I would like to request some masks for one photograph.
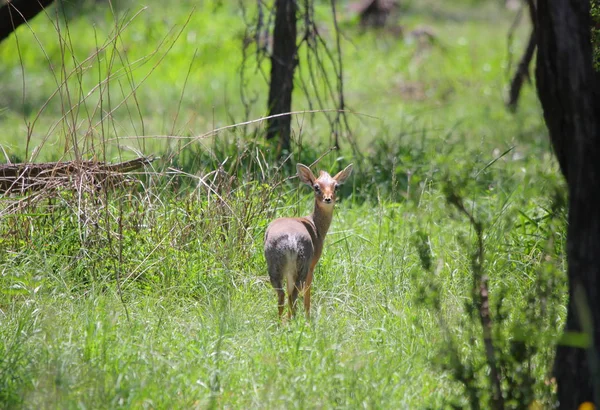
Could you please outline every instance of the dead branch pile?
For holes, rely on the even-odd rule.
[[[78,189],[83,185],[93,185],[96,189],[100,189],[121,184],[125,181],[125,173],[139,169],[151,163],[156,158],[150,157],[141,157],[128,161],[112,164],[96,161],[83,161],[53,162],[34,164],[30,163],[8,164],[0,164],[0,193],[16,193],[28,191],[36,191],[61,188]]]

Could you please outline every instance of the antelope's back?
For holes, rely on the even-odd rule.
[[[275,258],[295,259],[310,260],[314,252],[313,236],[311,233],[312,228],[310,223],[302,218],[279,218],[272,222],[268,227],[265,233],[265,240],[264,251],[268,264]]]

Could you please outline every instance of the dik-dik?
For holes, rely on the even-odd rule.
[[[304,305],[307,318],[310,314],[310,293],[314,270],[322,253],[324,241],[332,220],[338,187],[350,176],[352,169],[352,163],[333,177],[321,170],[317,179],[306,165],[298,164],[297,171],[300,181],[308,185],[313,189],[315,197],[314,209],[312,214],[306,217],[288,218],[280,218],[273,221],[266,230],[264,251],[271,283],[277,293],[279,318],[282,317],[285,304],[284,280],[286,281],[289,309],[288,316],[291,317],[295,312],[295,305],[300,289],[304,294]]]

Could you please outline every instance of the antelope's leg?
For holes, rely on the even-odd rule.
[[[311,288],[313,277],[314,271],[317,261],[311,264],[306,279],[304,283],[304,305],[306,317],[308,320],[310,317],[311,295]]]
[[[278,299],[278,314],[280,319],[282,318],[285,305],[285,292],[281,288],[277,289],[276,290],[276,291]]]

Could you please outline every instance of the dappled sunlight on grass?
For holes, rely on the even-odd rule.
[[[150,168],[132,176],[129,188],[105,191],[93,187],[2,198],[0,237],[0,399],[7,407],[258,408],[437,408],[469,405],[465,385],[457,381],[458,365],[452,362],[450,345],[481,386],[487,371],[477,315],[471,308],[475,231],[467,219],[447,204],[449,186],[481,224],[498,354],[509,356],[524,345],[530,354],[516,371],[530,371],[537,405],[552,403],[552,388],[547,385],[553,343],[564,317],[564,221],[557,210],[564,190],[550,149],[534,89],[526,85],[516,114],[503,106],[508,81],[506,35],[513,15],[499,6],[469,2],[406,2],[400,18],[405,35],[390,31],[363,32],[347,8],[340,9],[346,100],[356,151],[344,137],[339,151],[329,151],[331,134],[324,113],[300,114],[293,118],[294,154],[282,165],[263,138],[261,122],[208,134],[215,128],[265,115],[267,86],[254,57],[247,60],[247,95],[254,102],[246,107],[240,100],[240,70],[244,23],[239,4],[220,1],[162,3],[152,0],[145,5],[125,0],[112,10],[103,2],[68,9],[66,21],[49,10],[0,45],[0,125],[4,134],[1,147],[14,162],[84,158],[111,162],[141,155],[159,155]],[[311,163],[327,152],[314,169],[334,170],[353,161],[356,171],[340,191],[334,219],[315,277],[311,321],[301,315],[284,324],[277,321],[276,297],[269,283],[262,249],[264,230],[273,217],[307,215],[311,205],[311,191],[299,189],[292,163]],[[328,3],[316,2],[319,29],[326,42],[333,39]],[[310,108],[306,95],[296,85],[293,108],[300,111]],[[419,27],[430,29],[434,41],[424,42],[408,34]],[[324,78],[315,78],[313,87],[323,87]],[[526,40],[515,36],[515,50]]]

